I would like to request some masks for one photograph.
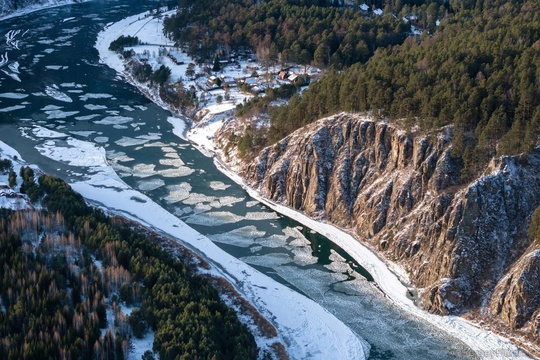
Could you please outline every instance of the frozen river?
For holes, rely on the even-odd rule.
[[[96,172],[95,166],[103,162],[110,164],[125,183],[144,194],[191,227],[209,238],[222,249],[273,279],[310,298],[329,311],[371,345],[371,359],[462,359],[475,358],[471,350],[461,342],[411,315],[404,314],[371,283],[370,276],[349,255],[320,235],[285,216],[277,214],[250,197],[242,188],[218,171],[211,158],[204,156],[189,143],[174,135],[168,119],[171,114],[150,102],[137,90],[118,77],[114,71],[100,63],[94,45],[97,34],[105,25],[155,6],[141,1],[97,1],[71,6],[53,8],[0,22],[0,139],[19,151],[25,160],[69,182],[81,181]]]

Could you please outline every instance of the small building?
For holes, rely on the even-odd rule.
[[[281,70],[278,75],[279,80],[283,80],[287,79],[288,75],[288,74],[285,70]]]
[[[299,75],[297,74],[292,74],[287,78],[291,83],[295,83],[299,81]]]
[[[250,86],[256,86],[257,84],[257,79],[254,77],[250,77],[245,79],[245,83],[249,85]]]
[[[182,65],[185,63],[182,54],[176,51],[170,51],[167,56],[177,65]]]

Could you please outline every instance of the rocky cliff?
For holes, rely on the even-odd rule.
[[[540,328],[540,251],[535,249],[527,235],[530,215],[540,202],[540,151],[527,155],[494,159],[482,177],[463,185],[460,179],[460,164],[451,155],[451,129],[447,128],[427,135],[410,134],[391,125],[347,114],[340,114],[319,121],[297,131],[274,146],[264,149],[255,160],[243,166],[240,172],[264,196],[354,232],[359,240],[366,243],[390,260],[400,263],[407,271],[413,284],[419,288],[425,309],[435,313],[469,315],[513,331],[519,329],[534,342]]]

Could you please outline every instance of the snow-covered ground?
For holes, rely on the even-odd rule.
[[[378,285],[386,295],[394,301],[397,306],[433,324],[464,342],[474,350],[481,359],[530,358],[508,340],[461,318],[449,316],[443,317],[430,314],[416,307],[406,295],[409,288],[401,282],[397,274],[404,278],[404,272],[395,265],[392,272],[384,261],[349,234],[331,225],[315,221],[289,208],[271,202],[259,196],[257,192],[247,187],[243,180],[216,159],[217,166],[232,179],[245,188],[252,196],[276,211],[300,222],[325,236],[345,250],[372,275]],[[135,34],[144,42],[158,43],[164,40],[160,31],[156,34],[157,24],[145,19],[146,25],[136,20],[142,16],[135,16],[111,25],[100,33],[96,44],[102,61],[119,72],[123,72],[123,62],[118,56],[107,49],[109,43],[123,34],[135,35],[133,29],[137,29]],[[187,136],[192,141],[201,149],[205,151],[216,151],[213,141],[215,135],[220,129],[224,118],[230,115],[231,106],[209,102],[203,111],[206,116],[193,128],[188,131]],[[185,136],[185,122],[178,118],[170,118],[169,122],[173,125],[178,136]],[[253,294],[249,298],[259,305],[270,299],[265,299]],[[281,334],[286,337],[299,335],[292,330]],[[280,331],[289,329],[288,325],[283,324],[279,326]],[[169,223],[163,223],[163,228],[170,227]],[[275,319],[279,324],[280,318]]]
[[[6,173],[0,173],[0,208],[5,208],[13,210],[19,210],[28,208],[29,204],[25,198],[21,197],[19,193],[9,188],[9,175],[7,171]],[[26,164],[21,159],[20,154],[14,149],[9,147],[4,143],[0,141],[0,159],[6,159],[12,162],[13,169],[17,175],[17,188],[23,182],[19,176],[20,168]]]

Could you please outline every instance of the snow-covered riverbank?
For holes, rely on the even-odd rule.
[[[73,166],[88,166],[88,159],[92,159],[92,175],[90,179],[70,184],[73,188],[91,202],[111,212],[134,220],[161,233],[166,234],[197,253],[213,266],[209,273],[225,278],[268,319],[272,320],[278,331],[278,339],[257,338],[257,344],[262,350],[266,349],[277,340],[283,342],[292,359],[326,359],[336,356],[340,359],[365,359],[369,353],[369,346],[341,322],[314,302],[283,285],[276,282],[223,251],[206,237],[191,228],[143,194],[134,190],[124,183],[107,163],[103,155],[103,149],[90,143],[81,142],[75,147],[64,148],[52,145],[48,148],[39,150],[42,154],[56,161],[68,162]],[[0,154],[17,154],[14,149],[0,141]],[[40,132],[39,126],[33,134],[40,137],[58,136],[59,133]],[[324,343],[318,340],[324,338]]]
[[[123,189],[121,199],[110,196],[118,185],[110,184],[118,181],[101,177],[95,181],[73,184],[74,188],[87,198],[124,214],[153,228],[158,229],[188,244],[206,259],[215,264],[229,281],[257,308],[259,312],[274,324],[291,357],[300,359],[311,358],[328,359],[336,356],[341,359],[360,359],[366,357],[369,352],[369,346],[341,322],[313,301],[272,280],[249,266],[224,252],[205,237],[199,234],[145,196],[131,189]],[[143,41],[147,41],[145,25],[154,29],[153,22],[141,14],[110,25],[98,35],[97,47],[102,61],[122,74],[125,66],[114,52],[108,51],[109,43],[121,35],[134,34],[130,32],[137,28],[137,34]],[[178,129],[178,135],[182,135],[185,124],[182,119],[173,119]],[[140,213],[133,213],[129,209],[141,208]],[[233,107],[224,105],[220,108],[227,110]],[[144,205],[140,205],[140,198],[145,201]],[[323,337],[325,342],[319,341]]]
[[[507,339],[482,329],[459,317],[441,317],[432,315],[416,307],[406,295],[408,289],[380,258],[348,234],[330,225],[315,221],[297,212],[283,206],[268,202],[244,184],[243,180],[217,161],[217,166],[231,178],[246,188],[250,194],[276,211],[296,220],[302,223],[325,236],[342,248],[371,273],[376,282],[386,295],[394,301],[397,306],[435,325],[464,342],[474,350],[480,358],[490,359],[499,358],[529,358]],[[152,38],[154,42],[156,25],[146,25],[152,23],[147,19],[138,21],[138,15],[108,26],[99,36],[96,45],[100,53],[101,60],[119,72],[123,72],[123,63],[116,54],[108,51],[108,43],[122,35],[134,35],[134,28],[141,39]],[[208,126],[198,126],[196,136],[189,136],[190,140],[195,142],[200,148],[209,149],[214,149],[213,142],[214,135],[220,128],[220,120],[217,116],[207,121]],[[276,324],[280,331],[285,330],[282,336],[286,338],[300,335],[284,324]],[[259,298],[248,292],[243,294],[256,304],[264,303],[266,299]],[[170,119],[174,126],[179,129],[183,129],[186,124],[180,119]],[[183,134],[184,130],[179,130],[174,133]],[[224,261],[228,264],[226,257],[217,261]],[[315,340],[313,333],[307,336]],[[263,309],[259,309],[263,314],[268,315]],[[285,312],[291,311],[289,306]],[[281,321],[276,317],[275,322]],[[163,226],[169,226],[165,222]],[[313,321],[309,319],[301,321]],[[216,107],[212,106],[211,111]]]

